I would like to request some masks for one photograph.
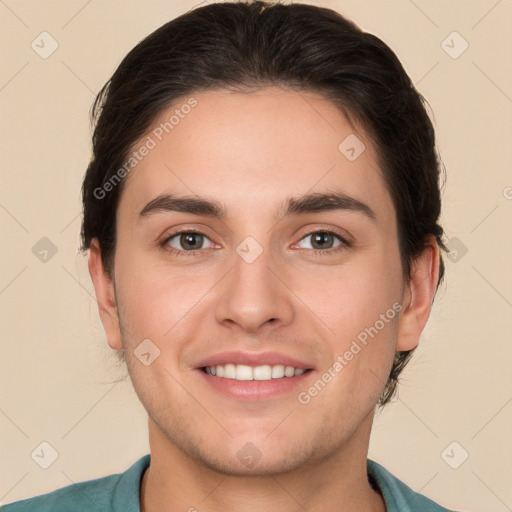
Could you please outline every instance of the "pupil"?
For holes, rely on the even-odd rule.
[[[320,248],[325,248],[325,239],[331,237],[331,235],[327,233],[318,233],[314,235],[314,244],[320,243]]]
[[[197,248],[197,239],[195,245],[194,242],[195,237],[201,236],[201,235],[194,233],[189,233],[187,234],[182,235],[181,239],[182,245],[184,248],[195,249]]]

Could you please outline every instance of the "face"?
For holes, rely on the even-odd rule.
[[[150,418],[150,435],[155,443],[174,449],[209,467],[225,473],[246,474],[286,471],[345,452],[361,451],[370,429],[374,408],[388,377],[395,351],[413,348],[419,335],[406,325],[411,296],[402,275],[394,207],[380,171],[371,141],[362,130],[355,130],[337,108],[318,95],[270,88],[247,94],[213,90],[192,95],[196,106],[180,110],[168,134],[161,127],[189,98],[167,110],[135,147],[151,146],[127,178],[117,211],[117,241],[112,284],[101,271],[91,271],[98,292],[102,285],[118,305],[107,316],[108,299],[100,308],[110,346],[123,349],[133,385]]]

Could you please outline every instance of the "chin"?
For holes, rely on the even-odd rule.
[[[210,469],[218,473],[231,476],[237,476],[266,477],[270,474],[280,474],[289,472],[299,467],[304,465],[305,461],[295,455],[291,456],[283,454],[273,453],[271,457],[265,455],[251,444],[243,446],[240,451],[245,453],[228,456],[224,454],[219,454],[215,458],[212,453],[200,459],[203,464]]]
[[[274,443],[261,435],[262,442],[253,437],[253,441],[249,440],[246,435],[229,440],[228,444],[212,446],[205,445],[199,446],[190,444],[185,450],[189,456],[215,472],[226,475],[239,476],[267,476],[271,474],[286,473],[314,462],[316,459],[320,459],[323,452],[322,447],[313,442],[295,441],[290,440],[286,443],[281,439],[276,439]]]

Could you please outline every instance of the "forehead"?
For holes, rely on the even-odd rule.
[[[234,215],[253,214],[282,203],[283,199],[311,192],[339,191],[367,203],[381,216],[388,216],[393,207],[382,176],[372,142],[364,131],[351,125],[339,109],[323,97],[310,92],[295,92],[272,87],[248,93],[221,90],[202,92],[183,97],[161,113],[145,136],[132,148],[139,153],[139,160],[127,176],[119,208],[129,213],[139,212],[150,200],[163,193],[197,195],[221,200]],[[149,150],[140,152],[141,146],[148,146]]]

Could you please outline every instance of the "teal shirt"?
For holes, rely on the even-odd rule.
[[[77,483],[61,488],[49,493],[1,506],[1,512],[140,512],[139,499],[139,490],[142,477],[150,462],[150,454],[146,454],[123,473]],[[429,499],[415,492],[376,462],[367,460],[367,468],[370,479],[380,490],[386,503],[387,512],[449,512],[446,508],[439,506]]]

